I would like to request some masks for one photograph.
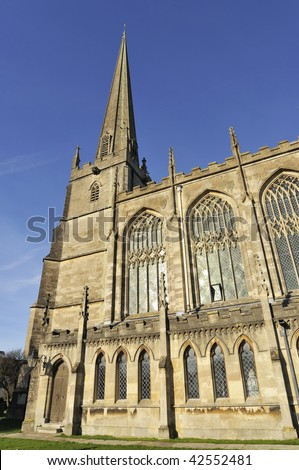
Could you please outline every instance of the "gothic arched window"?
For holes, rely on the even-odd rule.
[[[98,183],[94,183],[91,188],[90,201],[90,202],[94,202],[98,200],[99,198],[99,187]]]
[[[159,290],[161,275],[164,274],[165,283],[167,284],[167,277],[165,256],[166,254],[163,242],[163,224],[161,219],[150,213],[145,213],[139,217],[133,224],[129,233],[128,248],[129,288],[129,314],[157,311],[158,307]]]
[[[234,214],[231,205],[226,201],[214,195],[208,195],[193,209],[192,224],[193,234],[195,246],[197,273],[200,295],[201,304],[204,304],[219,300],[227,300],[248,296],[243,264],[238,239]]]
[[[96,399],[104,399],[105,395],[105,387],[106,367],[106,363],[104,355],[101,352],[98,357],[96,363]]]
[[[270,225],[284,278],[287,289],[290,290],[299,288],[299,253],[298,249],[299,245],[299,178],[289,175],[282,175],[270,185],[265,194],[265,203],[268,217],[270,221]]]
[[[245,394],[246,398],[250,397],[259,396],[259,391],[255,363],[254,354],[249,344],[245,341],[243,341],[240,347],[239,351],[243,382]]]
[[[194,350],[190,347],[188,347],[185,352],[184,355],[185,380],[186,395],[186,399],[194,399],[199,398],[198,373],[197,370],[197,361],[196,356]]]
[[[150,399],[151,395],[151,391],[150,368],[150,359],[148,354],[145,350],[140,354],[139,361],[139,382],[140,396],[140,400],[146,399]]]
[[[120,352],[117,359],[117,399],[119,400],[123,400],[127,398],[127,361],[126,356],[124,352]]]
[[[228,397],[228,390],[226,372],[225,362],[223,353],[221,347],[216,343],[211,350],[211,356],[213,376],[214,388],[215,393],[215,397],[218,398]]]

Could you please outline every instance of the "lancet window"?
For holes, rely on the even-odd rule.
[[[162,274],[167,287],[166,252],[163,237],[163,223],[161,219],[150,213],[145,213],[139,217],[134,223],[129,233],[128,249],[129,287],[129,314],[158,311],[159,295]]]
[[[197,361],[196,356],[194,350],[190,347],[188,347],[185,352],[184,355],[185,378],[186,396],[187,400],[190,399],[195,399],[199,398],[198,374],[197,369]]]
[[[127,398],[127,362],[126,355],[122,352],[119,353],[117,360],[117,399],[119,400],[123,400]]]
[[[199,287],[201,305],[215,301],[233,299],[248,296],[243,263],[238,238],[235,219],[232,207],[228,202],[223,199],[213,195],[208,195],[193,209],[192,225],[198,281]]]
[[[151,395],[151,390],[150,369],[150,359],[148,354],[145,350],[140,354],[139,361],[139,380],[140,398],[141,400],[146,399],[150,399]]]
[[[249,344],[245,341],[243,341],[239,349],[240,359],[242,374],[244,389],[246,398],[250,397],[259,396],[259,390],[256,371],[255,363],[254,354]]]
[[[286,286],[288,290],[299,289],[299,193],[299,178],[291,175],[282,175],[270,185],[265,194],[265,202],[270,224],[270,228],[276,248]]]
[[[214,386],[215,398],[223,398],[228,397],[228,390],[226,372],[225,362],[223,353],[221,347],[217,344],[215,344],[212,349],[211,352],[212,369]]]
[[[96,364],[96,399],[104,399],[105,395],[105,387],[106,367],[106,363],[104,355],[102,353],[98,356]]]

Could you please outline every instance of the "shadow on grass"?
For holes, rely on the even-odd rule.
[[[17,433],[21,431],[22,420],[9,419],[5,418],[0,418],[0,433]]]

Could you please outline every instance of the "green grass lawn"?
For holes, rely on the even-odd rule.
[[[21,422],[16,420],[9,420],[5,418],[0,418],[0,448],[2,450],[13,450],[17,449],[22,450],[85,450],[91,449],[100,450],[115,450],[119,449],[126,450],[159,450],[162,448],[154,444],[160,440],[153,438],[145,438],[102,436],[92,436],[88,435],[78,436],[70,436],[77,441],[75,442],[66,441],[70,437],[63,434],[59,435],[60,440],[52,441],[41,439],[11,438],[1,437],[2,433],[19,433],[21,430]],[[167,442],[183,444],[179,449],[184,449],[184,443],[190,443],[203,444],[203,449],[205,443],[211,443],[216,444],[218,449],[222,449],[224,444],[245,444],[252,445],[256,444],[269,445],[295,445],[299,447],[299,439],[280,441],[282,440],[231,440],[199,439],[191,438],[189,439],[178,438],[170,440],[163,440],[166,444],[162,449],[171,449]],[[128,443],[120,446],[118,442],[113,445],[105,443],[106,440],[120,440],[125,441]],[[97,443],[90,443],[80,442],[81,439],[90,439],[100,441]],[[151,441],[153,445],[149,446],[143,445],[142,442]],[[138,445],[129,442],[131,441],[139,441]]]
[[[176,438],[174,439],[162,439],[163,442],[192,443],[201,443],[226,444],[246,444],[277,445],[295,445],[299,446],[299,439],[285,440],[224,440],[210,439],[188,438]],[[161,441],[161,439],[153,438],[125,437],[117,437],[106,435],[101,436],[99,435],[92,436],[90,435],[75,435],[71,437],[78,440],[83,439],[110,440],[136,441]],[[68,436],[62,434],[58,437],[63,438],[67,438]]]
[[[161,447],[138,445],[130,445],[130,444],[122,446],[116,444],[115,446],[111,445],[105,445],[104,443],[94,444],[76,442],[76,443],[65,441],[67,440],[56,441],[38,440],[32,439],[10,438],[0,438],[0,449],[3,450],[161,450]]]

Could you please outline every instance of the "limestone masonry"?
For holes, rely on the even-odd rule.
[[[25,352],[31,373],[23,431],[60,431],[77,434],[146,437],[176,437],[263,439],[284,439],[297,437],[299,410],[298,404],[299,354],[299,142],[280,142],[276,148],[263,147],[255,154],[241,153],[234,129],[229,129],[233,155],[220,164],[211,162],[206,169],[195,168],[188,174],[176,172],[174,152],[169,149],[169,175],[158,184],[151,180],[145,159],[139,163],[125,32],[121,44],[97,151],[93,163],[80,164],[80,149],[74,155],[62,220],[54,231],[50,254],[45,257],[38,298],[31,309]]]

